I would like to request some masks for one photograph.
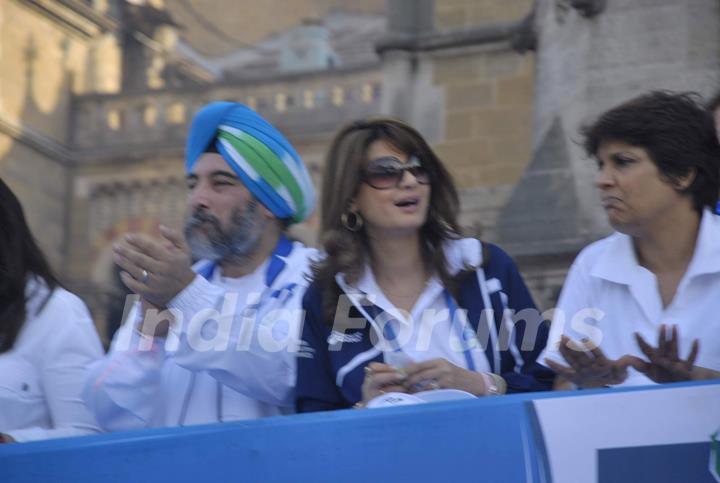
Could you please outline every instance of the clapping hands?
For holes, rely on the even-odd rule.
[[[123,270],[120,275],[123,282],[129,289],[138,294],[153,305],[159,307],[163,307],[174,297],[188,285],[192,282],[196,275],[191,268],[191,260],[190,251],[182,235],[178,232],[167,227],[161,226],[160,231],[162,238],[158,238],[141,234],[130,234],[125,236],[113,246],[115,263]]]
[[[720,372],[697,366],[695,364],[699,351],[699,340],[693,341],[688,357],[684,359],[679,355],[679,335],[677,326],[668,327],[663,324],[659,330],[657,347],[653,347],[635,332],[635,338],[641,352],[647,357],[647,361],[637,356],[627,355],[615,360],[608,359],[596,345],[586,339],[579,343],[565,336],[561,336],[560,352],[568,365],[564,365],[548,359],[544,362],[561,377],[581,388],[593,388],[619,384],[625,381],[628,374],[627,369],[631,367],[644,374],[655,383],[663,383],[720,378]]]

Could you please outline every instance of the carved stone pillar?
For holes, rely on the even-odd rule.
[[[502,243],[515,254],[540,255],[575,251],[591,241],[607,234],[610,230],[593,184],[595,173],[594,163],[586,158],[578,143],[578,128],[604,111],[623,101],[653,89],[693,90],[708,96],[720,84],[720,3],[716,0],[656,0],[650,3],[631,0],[596,1],[584,0],[537,0],[534,24],[538,37],[536,69],[534,117],[534,158],[500,217],[498,228]]]

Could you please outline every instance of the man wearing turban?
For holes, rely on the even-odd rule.
[[[312,183],[300,157],[280,132],[252,110],[238,103],[212,102],[199,111],[193,119],[186,145],[186,171],[189,194],[185,236],[161,225],[162,239],[136,234],[127,235],[114,246],[115,261],[122,270],[121,279],[141,299],[115,337],[107,357],[89,368],[84,398],[105,430],[209,423],[276,415],[292,406],[296,355],[302,320],[301,300],[308,280],[310,262],[317,252],[285,237],[286,227],[304,220],[312,213],[316,201]],[[191,266],[191,259],[200,260]]]

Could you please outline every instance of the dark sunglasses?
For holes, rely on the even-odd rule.
[[[397,158],[392,156],[373,159],[369,161],[363,173],[362,180],[375,189],[386,189],[397,187],[400,183],[404,175],[405,171],[409,171],[415,178],[419,184],[430,184],[430,178],[429,173],[416,156],[410,156],[405,164]]]

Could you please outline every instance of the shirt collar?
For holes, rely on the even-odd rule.
[[[388,313],[395,319],[402,323],[409,323],[413,320],[418,319],[420,313],[426,308],[431,305],[436,298],[442,293],[443,287],[436,276],[432,276],[415,304],[412,311],[410,320],[407,319],[398,312],[396,307],[387,298],[377,283],[371,268],[366,264],[362,274],[354,286],[348,284],[344,274],[339,272],[336,276],[336,280],[343,291],[350,296],[350,300],[357,305],[363,305],[369,302]]]
[[[608,240],[607,245],[590,270],[590,275],[616,283],[630,285],[636,279],[643,269],[638,263],[631,237],[625,234],[616,232]]]
[[[361,305],[368,301],[374,304],[379,308],[388,312],[400,321],[407,322],[405,318],[396,313],[394,305],[387,299],[377,284],[369,264],[366,263],[362,273],[355,286],[348,284],[344,273],[338,273],[335,278],[338,285],[350,298],[357,305]],[[450,274],[454,275],[468,267],[480,267],[482,259],[482,246],[479,240],[472,238],[462,238],[464,239],[449,240],[443,245]],[[425,289],[416,303],[411,316],[415,318],[437,298],[443,292],[443,287],[437,276],[433,275],[430,279]]]
[[[720,273],[720,216],[713,214],[709,209],[705,209],[702,216],[697,240],[694,254],[687,271],[686,277],[692,277],[704,274]]]
[[[639,265],[631,237],[627,235],[615,232],[610,238],[606,247],[591,269],[591,275],[600,278],[617,283],[630,285],[643,275],[647,270]],[[688,279],[697,275],[720,272],[720,216],[714,214],[707,209],[702,213],[694,254],[684,278]]]

